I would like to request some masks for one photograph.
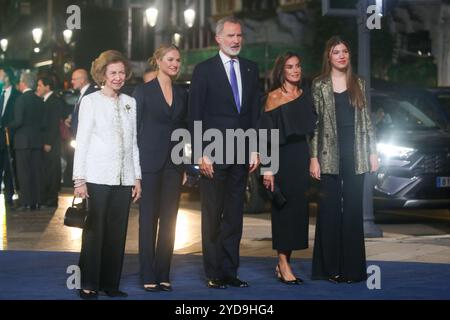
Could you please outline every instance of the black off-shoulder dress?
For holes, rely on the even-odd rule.
[[[308,136],[314,129],[317,120],[313,107],[313,103],[309,92],[304,92],[300,97],[282,105],[275,109],[264,113],[261,118],[261,128],[270,129],[279,129],[279,169],[275,176],[275,182],[287,200],[286,204],[280,209],[272,204],[272,233],[273,249],[283,251],[299,250],[308,248],[309,211],[306,195],[309,185],[309,165],[310,159],[307,141]]]

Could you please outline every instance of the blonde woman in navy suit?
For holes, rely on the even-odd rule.
[[[170,280],[170,266],[174,248],[176,222],[179,205],[184,168],[182,165],[174,165],[171,159],[172,147],[177,143],[170,140],[173,131],[186,126],[185,120],[187,112],[187,96],[185,90],[172,83],[180,71],[181,63],[180,49],[173,45],[164,45],[156,50],[151,61],[157,71],[157,77],[149,82],[137,87],[134,93],[137,102],[138,142],[142,166],[143,178],[143,195],[140,204],[139,233],[139,245],[141,276],[144,287],[147,292],[164,291],[172,291],[172,286]]]

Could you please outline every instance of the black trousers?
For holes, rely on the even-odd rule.
[[[327,279],[334,276],[340,275],[351,281],[362,281],[367,279],[363,222],[363,190],[364,174],[356,175],[353,159],[341,159],[340,175],[322,175],[320,185],[320,192],[319,209],[316,226],[315,242],[313,255],[312,274],[312,279]]]
[[[221,279],[225,277],[236,277],[239,264],[239,248],[242,235],[243,225],[243,211],[245,191],[248,172],[247,166],[243,165],[232,165],[224,169],[219,169],[215,167],[214,177],[210,179],[203,176],[200,182],[201,199],[202,221],[201,229],[202,233],[202,240],[203,258],[205,274],[208,279]]]
[[[50,205],[58,203],[58,194],[60,190],[61,180],[61,152],[59,148],[52,148],[51,152],[43,152],[43,174],[41,194],[41,199],[42,203]]]
[[[40,194],[41,196],[42,172],[42,149],[16,149],[16,159],[17,163],[16,167],[20,188],[20,201],[22,206],[33,206],[41,203]]]
[[[13,202],[13,198],[14,192],[13,183],[12,178],[13,180],[13,174],[11,171],[10,161],[10,157],[6,148],[1,150],[0,151],[0,187],[2,182],[4,182],[5,189],[4,190],[5,203],[9,204],[10,206]]]
[[[178,213],[181,190],[182,178],[182,172],[178,171],[173,165],[167,164],[160,172],[152,173],[143,173],[142,180],[142,197],[140,201],[139,232],[139,251],[141,276],[144,284],[154,284],[162,282],[170,282],[170,268],[174,247],[177,215]]]
[[[81,288],[88,290],[117,290],[119,286],[122,269],[131,197],[131,191],[132,187],[126,186],[111,186],[87,183],[89,198],[89,212],[85,228],[83,229],[82,242],[79,264],[81,271]]]

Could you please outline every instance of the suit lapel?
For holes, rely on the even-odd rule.
[[[247,94],[249,91],[247,87],[249,84],[249,78],[251,70],[247,65],[243,59],[239,59],[240,71],[241,75],[242,89],[242,93],[241,112],[246,106],[246,102],[248,101],[248,97]]]
[[[331,77],[329,77],[324,80],[322,88],[322,92],[324,99],[325,104],[324,105],[330,118],[330,122],[335,133],[337,136],[336,119],[335,102],[333,88],[332,84]]]

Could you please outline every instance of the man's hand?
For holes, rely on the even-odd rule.
[[[201,174],[207,177],[212,179],[214,174],[214,172],[213,165],[211,161],[207,156],[203,156],[203,157],[198,159],[198,162],[200,169]]]
[[[69,115],[64,121],[65,125],[70,128],[71,127],[72,115]]]
[[[48,153],[52,150],[52,146],[47,144],[45,144],[44,147],[44,151]]]
[[[252,152],[251,154],[251,158],[249,168],[249,172],[250,174],[254,172],[259,166],[260,165],[260,161],[259,154],[256,152]]]
[[[132,189],[132,193],[133,203],[136,203],[141,197],[142,190],[141,186],[141,182],[140,180],[136,180],[135,185]]]
[[[274,176],[272,172],[268,171],[264,173],[263,182],[264,186],[269,190],[272,192],[274,192]]]
[[[379,166],[378,155],[374,154],[375,155],[370,155],[370,159],[369,157],[371,169],[370,172],[376,172],[378,170]]]

